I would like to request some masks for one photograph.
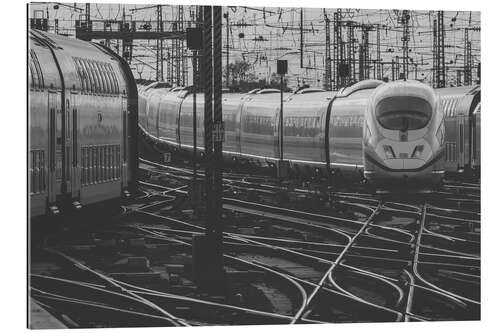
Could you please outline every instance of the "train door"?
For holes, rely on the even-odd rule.
[[[66,112],[67,118],[67,127],[69,131],[66,136],[69,140],[67,150],[67,169],[70,174],[68,177],[69,181],[71,187],[67,189],[71,194],[72,198],[78,198],[80,187],[80,172],[78,162],[78,154],[79,150],[78,145],[78,115],[77,104],[78,93],[72,91],[69,95]]]
[[[243,97],[240,102],[237,109],[237,113],[235,119],[235,139],[236,151],[240,157],[241,151],[241,137],[243,130],[243,117],[242,117],[244,105],[247,97]]]
[[[121,174],[122,178],[122,188],[126,188],[128,181],[128,165],[127,161],[128,155],[128,137],[129,133],[128,128],[128,100],[126,95],[122,95],[121,100],[121,109],[122,131],[122,152],[121,154],[122,170]]]
[[[70,113],[71,111],[71,105],[69,95],[66,99],[63,117],[64,124],[63,129],[63,171],[64,184],[63,188],[66,193],[72,193],[72,162],[71,158],[72,154],[72,118]]]
[[[474,133],[473,138],[474,142],[474,146],[473,161],[474,161],[473,166],[475,169],[480,167],[480,163],[481,141],[481,128],[480,109],[480,105],[482,104],[478,104],[473,114],[474,124]]]
[[[465,165],[466,147],[465,148],[466,126],[464,116],[460,115],[457,117],[458,123],[458,168],[459,170],[464,169]]]
[[[63,183],[63,153],[62,149],[63,145],[63,133],[62,129],[63,121],[63,115],[61,105],[61,92],[53,91],[49,91],[48,97],[49,115],[49,192],[49,203],[55,202],[57,197],[63,193],[62,187]]]

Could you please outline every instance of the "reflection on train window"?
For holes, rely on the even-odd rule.
[[[34,88],[43,89],[45,85],[44,84],[44,80],[42,71],[36,54],[33,50],[30,50],[30,59],[29,63],[31,78],[31,87]]]
[[[225,131],[234,131],[235,127],[235,114],[233,113],[224,113],[223,116],[224,127]]]
[[[360,115],[337,115],[333,116],[333,126],[336,127],[341,127],[358,128],[362,128],[364,120],[364,117]]]
[[[389,97],[384,99],[377,104],[375,111],[378,122],[383,127],[390,130],[397,130],[401,131],[416,130],[420,129],[426,126],[430,120],[432,115],[432,107],[428,102],[420,98],[414,97],[403,97],[398,96],[394,97]]]
[[[273,135],[273,124],[272,117],[268,116],[252,115],[246,115],[244,119],[244,132],[251,133],[261,134],[266,135]]]
[[[283,124],[284,128],[284,136],[308,137],[312,137],[316,136],[320,134],[320,117],[302,116],[297,116],[295,117],[286,117]]]
[[[119,95],[119,88],[117,78],[113,68],[109,63],[101,62],[77,57],[73,57],[74,62],[81,86],[82,91],[86,93],[108,94]]]
[[[457,112],[457,106],[459,99],[459,98],[452,96],[451,97],[443,98],[440,101],[441,107],[443,111],[443,113],[447,118],[450,117],[456,116]]]

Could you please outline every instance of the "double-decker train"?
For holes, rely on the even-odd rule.
[[[29,168],[29,209],[32,217],[71,208],[121,197],[136,186],[138,161],[137,150],[137,88],[132,74],[127,64],[111,50],[101,45],[30,29],[28,58],[29,120],[28,158]]]
[[[453,174],[460,174],[464,173],[477,176],[480,174],[480,138],[481,134],[480,121],[481,96],[480,86],[462,86],[464,87],[441,88],[435,90],[440,99],[440,105],[443,111],[444,116],[445,140],[444,144],[445,152],[445,158],[444,162],[445,170]]]
[[[320,89],[303,89],[293,94],[285,94],[283,106],[283,126],[284,130],[283,157],[288,164],[290,175],[332,175],[347,178],[367,179],[379,186],[392,183],[398,185],[411,183],[415,186],[431,187],[439,183],[446,171],[459,171],[479,167],[478,158],[467,162],[463,160],[461,150],[447,151],[446,146],[454,144],[459,146],[465,135],[455,135],[451,129],[447,136],[447,129],[459,126],[458,122],[480,112],[476,109],[480,102],[479,87],[465,87],[435,90],[415,81],[400,81],[385,83],[375,80],[366,80],[335,92],[327,92]],[[276,167],[280,155],[278,138],[280,93],[274,89],[262,89],[243,94],[223,94],[223,116],[225,131],[225,140],[223,146],[224,158],[231,163]],[[193,97],[190,89],[170,88],[157,83],[139,87],[139,117],[141,133],[159,149],[170,152],[191,154],[193,147]],[[201,155],[203,152],[203,94],[199,94],[197,100],[197,145]],[[477,138],[474,142],[475,152],[471,157],[480,154]],[[467,133],[478,133],[470,121]],[[452,99],[453,103],[449,105],[446,101]]]

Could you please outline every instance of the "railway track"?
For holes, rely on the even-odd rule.
[[[62,262],[51,269],[43,268],[32,272],[31,296],[38,302],[74,327],[142,326],[145,321],[152,326],[182,326],[224,324],[264,324],[393,321],[468,320],[480,319],[480,214],[477,195],[479,187],[471,184],[448,183],[438,192],[409,198],[378,195],[361,191],[335,191],[325,196],[306,184],[281,184],[268,177],[254,177],[244,174],[224,174],[223,222],[224,226],[223,245],[227,287],[222,295],[208,295],[196,287],[192,276],[191,241],[193,236],[204,233],[203,210],[190,204],[188,193],[192,172],[189,168],[165,166],[143,160],[141,167],[147,179],[141,182],[142,193],[113,218],[113,223],[99,224],[76,231],[64,241],[52,236],[39,250],[50,258],[39,258],[41,262]],[[282,200],[281,193],[289,193],[292,200]],[[317,203],[310,205],[312,197]]]

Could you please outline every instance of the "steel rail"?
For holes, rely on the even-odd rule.
[[[306,306],[298,311],[294,317],[294,319],[291,323],[293,324],[300,320],[304,315],[305,311],[311,306],[313,301],[328,279],[332,271],[336,268],[357,239],[371,223],[373,219],[379,211],[380,207],[380,202],[379,206],[374,210],[372,214],[365,222],[361,227],[357,233],[351,238],[349,242],[341,253],[336,259],[321,279],[307,299]]]
[[[113,280],[103,274],[96,271],[85,265],[79,261],[55,249],[49,248],[45,249],[50,253],[55,254],[64,258],[70,262],[77,267],[95,275],[101,279],[118,288],[121,288]],[[176,317],[171,314],[155,304],[145,299],[140,296],[126,290],[124,292],[137,299],[152,308],[156,310],[166,317],[169,318],[175,322],[177,326],[191,326],[182,319]]]

